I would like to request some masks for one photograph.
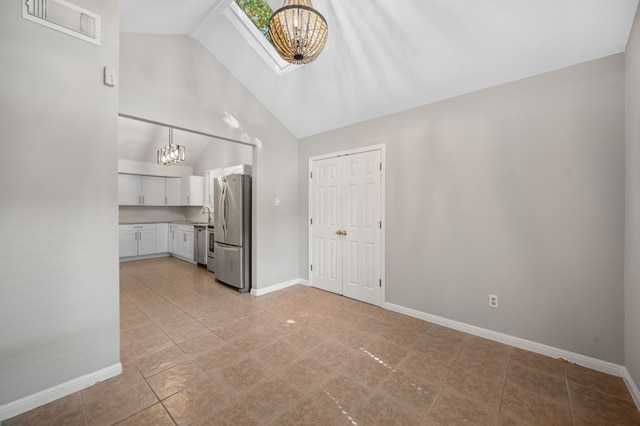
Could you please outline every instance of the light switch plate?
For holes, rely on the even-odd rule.
[[[115,68],[106,66],[105,68],[104,66],[104,84],[111,87],[115,87],[117,83],[117,78]]]

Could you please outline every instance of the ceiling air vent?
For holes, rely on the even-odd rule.
[[[64,0],[23,0],[23,18],[37,23],[75,37],[95,44],[100,45],[100,16],[94,13],[81,8]]]

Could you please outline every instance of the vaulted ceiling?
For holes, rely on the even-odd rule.
[[[225,11],[232,0],[120,0],[121,32],[189,35],[200,42],[297,137],[301,138],[377,117],[624,51],[639,0],[447,0],[313,0],[313,7],[325,16],[329,26],[327,46],[316,61],[285,74],[277,74],[256,52],[252,43],[233,24]],[[267,0],[274,10],[281,6],[281,0]]]

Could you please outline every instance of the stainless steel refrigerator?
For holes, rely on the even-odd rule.
[[[250,291],[251,285],[251,177],[247,175],[233,174],[216,178],[214,182],[214,203],[215,208],[214,225],[215,233],[214,237],[215,243],[215,278],[224,283],[237,288],[242,292]]]

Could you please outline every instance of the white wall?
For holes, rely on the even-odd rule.
[[[297,140],[207,51],[197,42],[184,36],[142,35],[122,33],[120,40],[120,112],[131,115],[259,145],[252,151],[254,206],[253,288],[260,289],[298,278],[298,191]],[[281,207],[274,207],[273,197],[281,197]],[[231,124],[230,116],[236,120],[237,126]]]
[[[117,170],[117,135],[118,89],[102,85],[103,66],[118,67],[118,0],[74,0],[75,4],[102,16],[102,46],[97,46],[23,19],[20,1],[0,1],[0,55],[2,62],[0,77],[0,116],[3,150],[10,154],[0,168],[0,334],[0,420],[7,405],[102,369],[119,369],[119,324]]]
[[[625,354],[626,366],[636,384],[640,383],[640,260],[640,205],[640,8],[635,16],[635,22],[625,54],[626,74],[626,229],[625,286]]]
[[[307,277],[307,164],[310,156],[361,146],[386,143],[386,302],[623,365],[624,133],[624,56],[616,55],[377,119],[301,140],[299,148],[300,180],[300,275]],[[498,294],[501,306],[497,310],[488,307],[488,294]]]
[[[203,153],[194,168],[194,174],[204,177],[204,172],[208,170],[223,167],[227,167],[242,164],[252,164],[253,160],[252,146],[243,145],[223,140],[213,139]]]
[[[151,163],[131,160],[119,159],[118,162],[118,172],[128,174],[137,174],[154,176],[175,177],[189,176],[194,174],[193,168],[184,166],[176,165],[169,167],[155,163]]]

